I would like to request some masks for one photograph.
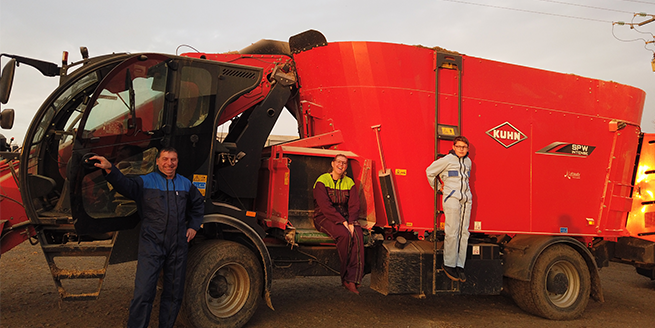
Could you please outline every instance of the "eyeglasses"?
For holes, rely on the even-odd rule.
[[[465,150],[463,149],[467,149],[470,147],[466,146],[454,146],[455,148]]]

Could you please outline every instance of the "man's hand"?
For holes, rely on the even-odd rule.
[[[196,233],[196,231],[194,229],[190,228],[188,228],[186,233],[187,241],[188,242],[189,242],[195,237]]]
[[[111,171],[112,164],[105,158],[105,157],[97,155],[96,156],[90,157],[89,160],[98,160],[99,162],[94,164],[97,168],[104,169],[108,175]]]

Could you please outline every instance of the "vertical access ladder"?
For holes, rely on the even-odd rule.
[[[435,140],[434,161],[446,155],[441,153],[439,145],[441,140],[452,140],[456,137],[461,135],[461,123],[462,117],[461,113],[462,97],[462,75],[463,69],[462,56],[456,53],[444,52],[435,49],[435,59],[434,63],[435,79]],[[457,125],[449,124],[443,124],[440,119],[440,110],[439,95],[440,91],[439,74],[441,70],[457,70]],[[433,244],[433,266],[432,275],[433,289],[432,293],[435,294],[437,290],[436,281],[436,273],[441,270],[437,262],[437,253],[444,251],[438,248],[438,234],[443,235],[443,230],[440,225],[441,216],[444,213],[441,205],[442,191],[436,188],[437,182],[435,180],[434,199],[434,229],[431,237]],[[459,282],[453,282],[453,290],[459,290]]]

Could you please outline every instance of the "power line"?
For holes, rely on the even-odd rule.
[[[653,2],[644,1],[634,0],[618,0],[621,1],[637,3],[647,4],[651,5],[655,5],[655,3]]]
[[[493,5],[484,4],[465,1],[457,0],[441,0],[443,1],[457,3],[487,7],[501,9],[530,13],[537,14],[552,16],[566,18],[582,20],[599,22],[604,23],[612,23],[612,21],[590,18],[575,16],[559,14],[530,10],[509,7]]]
[[[538,1],[547,2],[565,5],[580,7],[593,9],[598,10],[609,11],[613,12],[624,13],[633,14],[634,12],[618,10],[614,9],[605,8],[587,5],[572,3],[562,1],[548,0],[536,0]]]

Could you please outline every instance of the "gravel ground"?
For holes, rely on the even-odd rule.
[[[652,306],[655,296],[655,282],[638,275],[632,266],[614,263],[600,271],[606,302],[601,304],[591,301],[582,317],[574,321],[555,322],[539,318],[525,313],[516,306],[511,299],[503,296],[470,296],[448,295],[430,296],[425,299],[417,299],[410,296],[384,296],[366,287],[370,281],[365,278],[360,297],[350,294],[341,287],[339,277],[300,278],[274,281],[272,295],[275,311],[269,309],[262,303],[247,327],[488,327],[529,327],[533,328],[552,327],[655,327],[655,310]],[[40,247],[24,243],[2,256],[0,260],[0,327],[125,327],[128,306],[132,296],[135,262],[110,266],[98,301],[64,302],[60,301]],[[157,327],[157,303],[150,326]]]

